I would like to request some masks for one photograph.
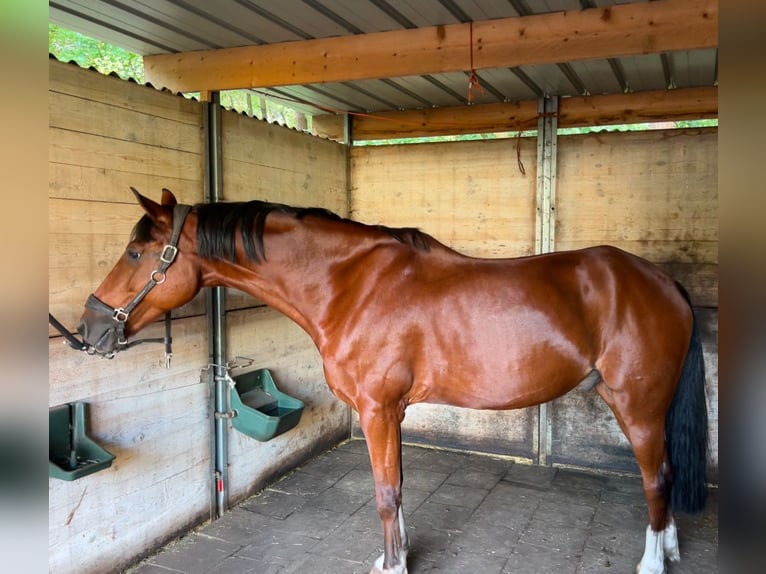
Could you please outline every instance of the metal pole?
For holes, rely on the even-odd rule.
[[[537,143],[537,185],[535,250],[537,254],[548,253],[555,250],[555,209],[558,113],[558,96],[540,97],[538,108],[539,113]],[[550,456],[552,449],[551,413],[547,402],[539,405],[539,426],[536,433],[537,463],[543,466],[551,466]]]
[[[220,518],[228,509],[228,461],[227,418],[219,416],[229,412],[228,388],[225,364],[226,360],[225,339],[225,290],[221,287],[214,287],[207,290],[206,296],[209,334],[209,362],[212,366],[211,370],[211,422],[212,428],[211,455],[211,521]],[[220,94],[213,91],[209,102],[203,102],[203,128],[205,140],[205,200],[210,203],[220,202],[222,193],[221,122]]]

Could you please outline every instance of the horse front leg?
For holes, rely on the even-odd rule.
[[[402,473],[401,466],[401,413],[398,409],[377,406],[360,410],[360,423],[366,439],[374,479],[377,510],[383,526],[384,552],[375,562],[370,574],[407,574],[406,560],[408,548],[408,538],[404,521],[401,500]]]

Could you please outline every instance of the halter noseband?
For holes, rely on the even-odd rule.
[[[137,340],[129,343],[125,335],[125,327],[130,314],[135,308],[155,286],[163,283],[166,278],[166,271],[174,261],[178,252],[177,244],[186,218],[192,208],[190,205],[176,204],[173,210],[173,225],[169,243],[165,245],[161,254],[159,267],[151,273],[148,282],[138,294],[124,307],[114,308],[106,304],[93,294],[89,296],[84,306],[97,313],[110,315],[115,324],[117,339],[117,344],[115,350],[103,355],[107,358],[113,358],[117,352],[145,342],[165,342],[165,366],[169,367],[172,354],[170,330],[171,318],[170,310],[165,315],[165,329],[166,333],[164,338],[144,339]],[[83,350],[94,355],[96,349],[92,346],[83,344]]]

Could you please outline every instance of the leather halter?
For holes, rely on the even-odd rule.
[[[177,244],[186,218],[192,208],[190,205],[176,204],[173,210],[173,226],[169,243],[165,245],[161,254],[159,267],[151,273],[147,284],[133,298],[125,307],[114,308],[100,300],[95,294],[90,294],[85,304],[87,308],[97,313],[109,315],[114,322],[117,336],[116,348],[109,353],[101,354],[107,358],[113,358],[117,352],[124,350],[138,344],[148,342],[165,342],[165,366],[169,367],[172,354],[170,329],[171,323],[171,312],[167,312],[165,318],[165,338],[158,338],[142,339],[128,342],[125,333],[125,327],[130,314],[155,286],[163,283],[166,278],[166,271],[174,261],[178,252]],[[84,342],[80,343],[71,333],[67,338],[71,347],[92,354],[96,353],[95,347]],[[53,324],[54,318],[49,314],[49,320]]]

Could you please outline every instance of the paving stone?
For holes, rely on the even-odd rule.
[[[218,539],[210,538],[194,533],[165,548],[162,552],[151,558],[150,562],[155,565],[161,566],[187,574],[205,574],[209,572],[218,564],[238,550],[241,546]]]
[[[502,574],[575,574],[580,559],[573,559],[571,555],[556,551],[548,547],[519,543],[507,561]]]
[[[530,465],[519,464],[515,464],[508,469],[502,480],[514,483],[532,486],[540,490],[547,490],[555,476],[557,469]]]
[[[404,511],[405,518],[411,516],[428,498],[431,495],[432,491],[406,487],[402,491],[402,504]]]
[[[355,491],[334,486],[324,491],[320,494],[314,497],[308,502],[308,506],[329,510],[349,515],[351,515],[374,498],[374,489],[367,487]]]
[[[631,557],[637,563],[643,553],[645,540],[646,522],[642,524],[631,527],[595,523],[591,526],[588,537],[585,543],[586,547],[612,556],[617,555],[625,555]]]
[[[476,470],[472,466],[469,468],[461,468],[452,473],[446,480],[446,484],[478,488],[490,490],[499,482],[504,473],[494,473]]]
[[[250,498],[241,505],[242,508],[252,512],[281,519],[285,519],[308,502],[309,498],[303,496],[272,490],[266,490],[258,495]]]
[[[587,547],[584,549],[577,574],[602,574],[607,573],[622,574],[635,572],[635,568],[640,560],[643,553],[643,537],[639,536],[641,539],[641,548],[636,552],[624,553],[616,553],[610,550]]]
[[[420,468],[436,472],[441,472],[449,474],[462,467],[470,458],[469,454],[450,451],[446,451],[434,449],[424,449],[425,452],[412,463],[409,468]]]
[[[248,545],[236,551],[236,557],[258,561],[264,564],[274,564],[282,566],[288,566],[309,552],[318,543],[316,539],[289,531],[278,531],[274,530],[258,538]]]
[[[149,562],[143,562],[129,569],[126,574],[172,574],[180,572],[179,570],[171,569],[153,564]]]
[[[292,533],[317,539],[322,539],[328,535],[345,521],[349,516],[343,513],[325,509],[313,507],[306,505],[297,510],[284,520],[283,528]]]
[[[299,471],[311,474],[314,474],[329,480],[339,480],[347,473],[355,468],[368,462],[368,457],[366,453],[358,453],[352,452],[342,449],[336,449],[325,453],[309,462],[300,468]]]
[[[571,528],[583,529],[588,527],[592,521],[595,513],[594,506],[578,504],[574,501],[570,502],[560,502],[546,498],[540,502],[533,516],[534,521],[554,525],[565,525]]]
[[[225,519],[220,519],[210,523],[198,531],[200,535],[225,541],[233,544],[242,546],[252,543],[255,538],[277,528],[281,525],[281,520],[264,515],[256,514],[240,507],[231,510],[224,515]]]
[[[254,560],[235,556],[232,556],[227,558],[211,570],[209,574],[278,574],[283,571],[282,565],[272,564],[258,560]]]
[[[383,538],[382,529],[377,516],[372,517],[362,513],[353,516],[346,521],[312,549],[312,554],[332,556],[361,563],[366,560],[371,553],[378,555],[383,551]]]
[[[517,544],[523,531],[521,527],[508,527],[489,524],[484,517],[474,515],[461,531],[452,537],[447,552],[476,554],[477,552],[504,557],[504,562],[510,555]]]
[[[557,524],[550,524],[543,521],[537,521],[533,520],[521,536],[520,542],[528,545],[546,548],[554,552],[561,553],[579,558],[582,554],[588,534],[587,528]]]
[[[307,573],[316,574],[367,574],[371,568],[371,564],[351,561],[333,556],[311,555],[306,555],[280,572],[280,574],[303,574]]]
[[[484,499],[490,492],[484,489],[448,484],[442,484],[431,496],[428,500],[435,503],[458,506],[473,510],[479,506]]]
[[[403,489],[411,488],[423,490],[433,491],[446,481],[450,474],[447,472],[443,472],[427,469],[415,467],[411,467],[406,470],[404,478]]]
[[[477,553],[461,551],[457,551],[453,552],[448,550],[432,563],[436,571],[445,574],[465,574],[469,572],[484,574],[501,574],[507,561],[507,558],[494,555],[489,551],[485,553]],[[419,574],[416,570],[411,574]]]
[[[277,491],[300,496],[312,496],[320,493],[330,487],[337,482],[337,478],[316,474],[299,470],[292,473],[285,478],[272,485],[269,490]]]
[[[559,469],[556,473],[551,482],[552,486],[578,489],[582,489],[599,492],[609,483],[608,478],[605,476],[568,469]]]

